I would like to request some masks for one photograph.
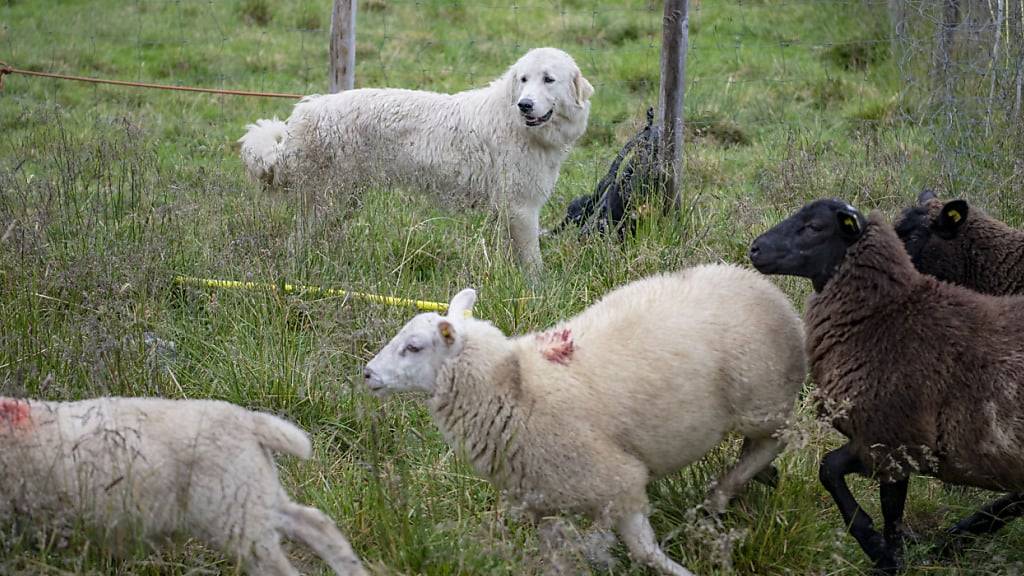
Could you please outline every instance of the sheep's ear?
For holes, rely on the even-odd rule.
[[[957,199],[946,203],[942,208],[933,226],[937,233],[941,236],[948,238],[953,237],[962,225],[966,223],[969,208],[966,201]]]
[[[577,69],[573,80],[575,91],[575,99],[577,105],[581,106],[590,99],[594,92],[594,89],[590,82],[584,77],[581,72]]]
[[[927,188],[922,190],[918,196],[917,201],[919,205],[922,205],[937,197],[933,190]]]
[[[456,336],[456,330],[452,323],[443,319],[438,322],[438,332],[444,342],[448,347],[455,343]]]
[[[466,288],[461,291],[452,298],[447,311],[447,317],[452,318],[459,318],[471,316],[473,306],[475,303],[477,295],[475,290],[471,288]]]
[[[860,215],[855,211],[840,209],[837,212],[837,221],[840,233],[843,237],[850,240],[854,240],[860,237],[862,230]]]

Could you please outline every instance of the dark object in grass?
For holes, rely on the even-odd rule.
[[[862,40],[837,43],[826,49],[824,53],[826,59],[844,70],[852,70],[863,71],[886,60],[889,56],[888,41],[877,39],[866,39]]]
[[[653,123],[655,109],[647,108],[647,125],[623,146],[613,161],[606,175],[599,181],[594,194],[581,196],[571,201],[564,218],[549,234],[558,234],[571,225],[579,227],[581,236],[587,236],[594,232],[602,234],[614,229],[621,240],[635,232],[637,215],[630,210],[631,200],[636,192],[647,192],[655,188],[658,172],[655,164],[661,128]]]
[[[749,250],[752,263],[760,272],[810,278],[816,290],[804,318],[811,375],[817,385],[818,412],[850,441],[823,457],[818,477],[834,499],[849,530],[881,573],[894,573],[902,568],[903,529],[902,520],[909,480],[912,474],[925,474],[953,484],[1009,493],[952,526],[947,532],[950,542],[969,535],[993,532],[1024,513],[1024,414],[1019,399],[1024,393],[1024,296],[991,296],[940,281],[915,269],[893,227],[876,213],[866,218],[845,202],[818,199],[756,239]],[[851,472],[878,479],[884,528],[881,534],[851,493],[845,479]]]
[[[976,291],[995,295],[1024,294],[1024,231],[1016,230],[975,208],[970,208],[966,200],[954,200],[942,203],[931,190],[925,190],[918,197],[918,205],[904,210],[895,230],[903,242],[916,268],[921,272],[932,275],[942,280],[970,288]]]

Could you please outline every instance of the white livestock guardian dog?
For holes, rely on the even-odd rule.
[[[562,162],[586,129],[593,89],[569,54],[551,47],[532,49],[487,87],[451,94],[399,89],[357,89],[329,95],[310,95],[297,104],[287,122],[263,119],[247,127],[247,133],[240,139],[242,159],[251,178],[276,186],[289,186],[314,173],[327,173],[333,186],[352,188],[365,184],[392,185],[429,190],[452,205],[470,207],[487,206],[499,212],[501,222],[507,226],[520,264],[528,270],[538,270],[542,264],[539,246],[539,212],[554,190]]]

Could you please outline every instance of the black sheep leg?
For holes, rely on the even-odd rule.
[[[872,519],[859,505],[851,493],[845,480],[845,476],[852,473],[865,474],[869,471],[852,451],[848,443],[842,447],[825,455],[819,469],[819,479],[834,500],[852,536],[856,539],[863,550],[875,564],[875,569],[887,573],[895,573],[900,567],[899,560],[887,544],[884,536],[875,530]]]
[[[1024,493],[1008,493],[988,504],[980,510],[960,521],[948,530],[947,534],[953,538],[965,534],[981,534],[994,532],[1002,528],[1011,520],[1024,514]]]
[[[902,562],[902,556],[904,543],[907,533],[902,522],[909,483],[909,477],[905,479],[890,483],[879,483],[881,511],[884,521],[884,539],[895,561],[894,569],[899,567]]]
[[[898,552],[903,543],[905,533],[902,521],[909,482],[909,478],[891,483],[881,483],[879,488],[881,508],[884,521],[884,536],[887,544]]]

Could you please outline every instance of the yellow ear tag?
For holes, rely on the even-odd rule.
[[[844,224],[853,230],[856,230],[856,225],[854,221],[851,217],[846,217],[844,221]]]
[[[451,333],[449,325],[445,324],[440,327],[440,334],[446,339],[452,338],[451,337]]]
[[[946,213],[948,217],[952,219],[957,224],[962,218],[961,214],[955,209],[951,209]]]

